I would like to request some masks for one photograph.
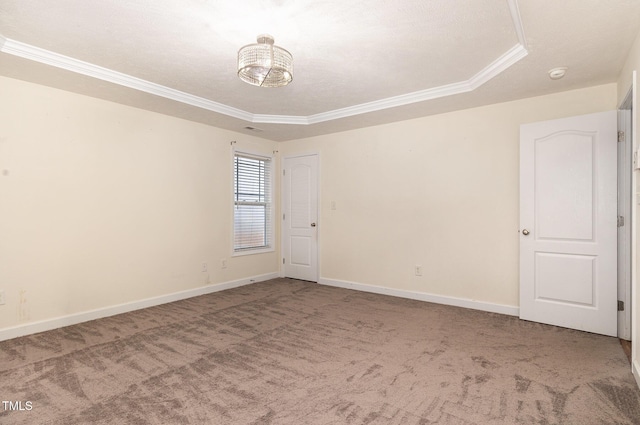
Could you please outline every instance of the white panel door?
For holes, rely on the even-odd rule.
[[[283,188],[282,192],[283,212],[282,230],[283,256],[283,269],[285,277],[289,277],[316,282],[318,281],[317,237],[318,227],[318,214],[317,210],[318,188],[317,176],[318,172],[318,155],[309,155],[299,157],[285,158],[283,164]]]
[[[617,122],[615,110],[564,119],[522,125],[520,133],[520,318],[533,321],[613,336],[617,334]]]

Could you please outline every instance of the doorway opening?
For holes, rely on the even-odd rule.
[[[636,185],[634,177],[634,171],[638,166],[634,151],[634,121],[633,123],[635,80],[635,72],[633,73],[632,86],[618,109],[618,335],[625,353],[631,362],[632,355],[632,317],[633,302],[632,298],[635,275],[635,230],[633,224],[636,213],[636,204],[640,198],[636,199]]]

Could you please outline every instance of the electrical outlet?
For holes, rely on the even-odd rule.
[[[220,264],[221,264],[221,268],[223,269],[227,268],[227,259],[221,259]]]
[[[0,305],[4,305],[5,303],[5,294],[4,290],[0,290]]]
[[[423,270],[422,271],[422,266],[418,265],[416,265],[415,268],[415,275],[418,276],[422,276]]]
[[[203,272],[207,272],[208,270],[208,264],[207,262],[203,262],[202,265],[201,271]]]

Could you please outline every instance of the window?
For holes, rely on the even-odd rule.
[[[271,168],[272,159],[241,153],[235,153],[234,158],[234,253],[251,252],[258,250],[270,250],[272,246],[272,226],[271,195],[272,191]]]

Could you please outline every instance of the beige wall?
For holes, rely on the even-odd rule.
[[[632,281],[632,290],[633,302],[631,331],[632,345],[632,361],[634,374],[640,386],[640,315],[638,311],[640,307],[640,291],[638,287],[638,277],[640,274],[640,251],[636,242],[633,248],[636,255],[636,269]],[[632,79],[633,71],[640,71],[640,33],[636,39],[630,51],[625,64],[618,80],[617,91],[618,95],[617,99],[619,106],[623,102],[632,85]],[[636,125],[633,141],[634,151],[638,150],[639,143],[638,138],[638,129],[640,102],[636,94],[634,101],[633,110],[634,118]],[[636,241],[640,241],[640,220],[636,211],[633,221],[636,234]],[[640,188],[640,173],[635,172],[636,188]]]
[[[36,322],[192,289],[278,271],[278,252],[231,258],[232,206],[232,158],[230,140],[238,140],[237,147],[271,153],[275,143],[175,118],[6,78],[0,79],[0,289],[5,291],[6,303],[0,307],[0,329]],[[228,259],[228,267],[222,271],[219,264],[222,258]],[[201,272],[202,262],[208,262],[209,273]]]
[[[616,84],[606,85],[279,144],[175,118],[10,79],[0,78],[0,290],[5,290],[7,304],[0,307],[0,330],[178,292],[278,272],[278,252],[231,258],[231,140],[238,140],[237,147],[270,153],[276,147],[282,156],[311,151],[320,152],[320,277],[327,279],[518,307],[518,136],[521,123],[616,109]],[[414,277],[414,265],[423,267],[423,277]],[[219,268],[221,258],[228,258],[229,268]],[[201,273],[202,262],[209,262],[209,273]]]
[[[616,109],[616,84],[601,86],[460,111],[374,127],[282,143],[279,149],[282,157],[300,152],[315,151],[320,153],[321,200],[320,211],[320,277],[327,279],[472,300],[484,303],[512,306],[519,305],[519,125],[525,123]],[[415,265],[423,266],[423,277],[415,277]],[[336,210],[330,210],[331,201],[336,201]]]

